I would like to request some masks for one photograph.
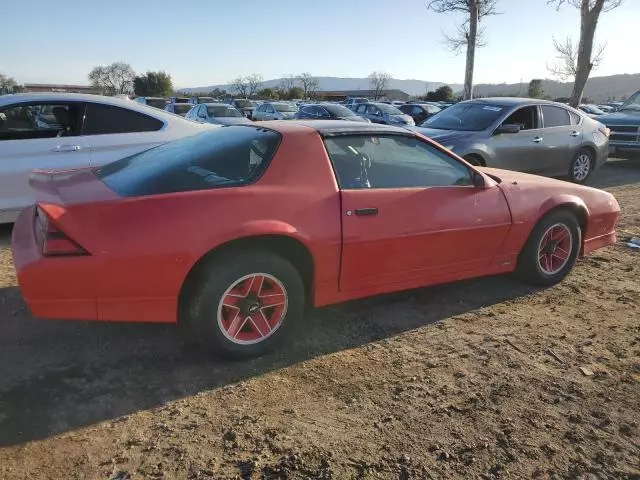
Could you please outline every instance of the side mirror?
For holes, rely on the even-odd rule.
[[[517,133],[521,130],[520,125],[516,124],[501,124],[500,126],[496,128],[494,134],[500,134],[504,133],[509,134]]]
[[[472,182],[475,187],[480,188],[484,188],[485,184],[484,177],[480,174],[479,173],[474,171],[472,174]]]

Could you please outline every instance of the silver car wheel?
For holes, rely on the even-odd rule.
[[[575,160],[573,166],[573,176],[576,181],[582,181],[586,179],[590,172],[591,166],[591,160],[589,155],[585,153],[581,153]]]

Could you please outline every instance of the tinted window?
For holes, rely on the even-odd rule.
[[[358,113],[365,113],[365,112],[367,105],[367,104],[362,103],[357,106],[355,111]]]
[[[208,105],[206,109],[207,109],[209,116],[214,117],[241,117],[243,116],[240,111],[235,108],[230,106],[220,105]]]
[[[156,131],[163,127],[163,122],[157,119],[141,113],[114,106],[88,103],[83,132],[84,135],[110,134]]]
[[[165,99],[159,98],[147,98],[146,101],[146,105],[152,106],[153,107],[162,109],[166,106],[167,102]]]
[[[324,104],[321,106],[334,116],[339,117],[345,117],[356,116],[353,111],[344,106],[335,104]]]
[[[179,104],[175,104],[173,107],[173,112],[179,115],[184,116],[189,112],[192,107],[192,105],[190,104],[183,103]]]
[[[321,117],[323,114],[322,110],[316,106],[311,105],[313,106],[307,106],[303,107],[303,112],[307,115],[311,117]]]
[[[47,138],[74,136],[80,133],[82,114],[84,110],[84,104],[21,104],[0,109],[0,140],[9,140]]]
[[[402,112],[396,107],[391,105],[385,104],[378,104],[377,107],[384,113],[391,115],[402,115]]]
[[[344,189],[383,188],[404,188],[437,186],[472,185],[469,169],[440,150],[414,138],[403,136],[356,136],[338,136],[325,139],[325,145],[335,169],[340,187]]]
[[[216,129],[181,139],[111,163],[97,170],[97,175],[110,188],[122,196],[137,196],[226,187],[245,185],[254,181],[260,177],[276,150],[279,142],[279,134],[262,128],[233,126]]]
[[[293,104],[283,103],[274,103],[273,106],[279,112],[295,112],[298,110],[297,106]]]
[[[542,112],[545,129],[546,128],[570,125],[571,124],[568,110],[560,107],[545,105],[542,106]]]
[[[479,131],[484,130],[490,126],[495,122],[504,114],[508,107],[483,103],[459,103],[448,108],[440,112],[426,120],[423,125],[430,128],[465,131]]]

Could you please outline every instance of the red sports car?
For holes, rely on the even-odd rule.
[[[619,207],[613,196],[600,190],[531,175],[472,166],[434,142],[404,129],[373,124],[325,121],[288,121],[218,128],[134,155],[99,168],[59,172],[34,172],[30,181],[38,196],[37,204],[23,212],[13,229],[12,250],[21,289],[32,312],[38,317],[174,323],[183,321],[218,352],[233,356],[257,355],[281,340],[301,321],[305,304],[321,306],[366,296],[468,278],[515,271],[525,281],[548,286],[564,279],[580,256],[614,243]]]

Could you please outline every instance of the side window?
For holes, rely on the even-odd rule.
[[[421,115],[423,112],[422,108],[420,106],[416,105],[412,108],[411,114],[416,115]]]
[[[537,119],[538,111],[536,106],[526,106],[528,107],[523,107],[517,110],[504,120],[503,124],[512,124],[519,125],[521,130],[529,130],[539,128]]]
[[[318,115],[321,118],[330,118],[331,116],[327,110],[323,107],[314,107],[317,109]]]
[[[401,135],[371,136],[356,135],[330,137],[325,139],[325,144],[337,175],[339,185],[341,189],[410,188],[445,186],[471,186],[472,182],[470,171],[464,165],[440,150],[415,138]]]
[[[156,131],[163,127],[164,123],[157,119],[144,114],[118,107],[93,103],[88,103],[83,131],[83,135],[91,135],[144,132]]]
[[[361,113],[361,114],[365,113],[366,108],[366,104],[359,104],[356,108],[356,113]]]
[[[276,113],[274,107],[270,105],[268,105],[267,108],[267,112],[271,114]]]
[[[563,108],[549,105],[542,105],[542,113],[544,125],[544,128],[549,128],[562,126],[566,126],[571,124],[571,120],[569,115],[569,111]]]
[[[84,111],[84,104],[57,104],[22,104],[6,107],[0,110],[0,140],[35,139],[74,136],[79,135],[82,124],[82,118]]]
[[[376,106],[372,105],[367,105],[367,114],[373,115],[377,115],[379,114],[379,110]]]

